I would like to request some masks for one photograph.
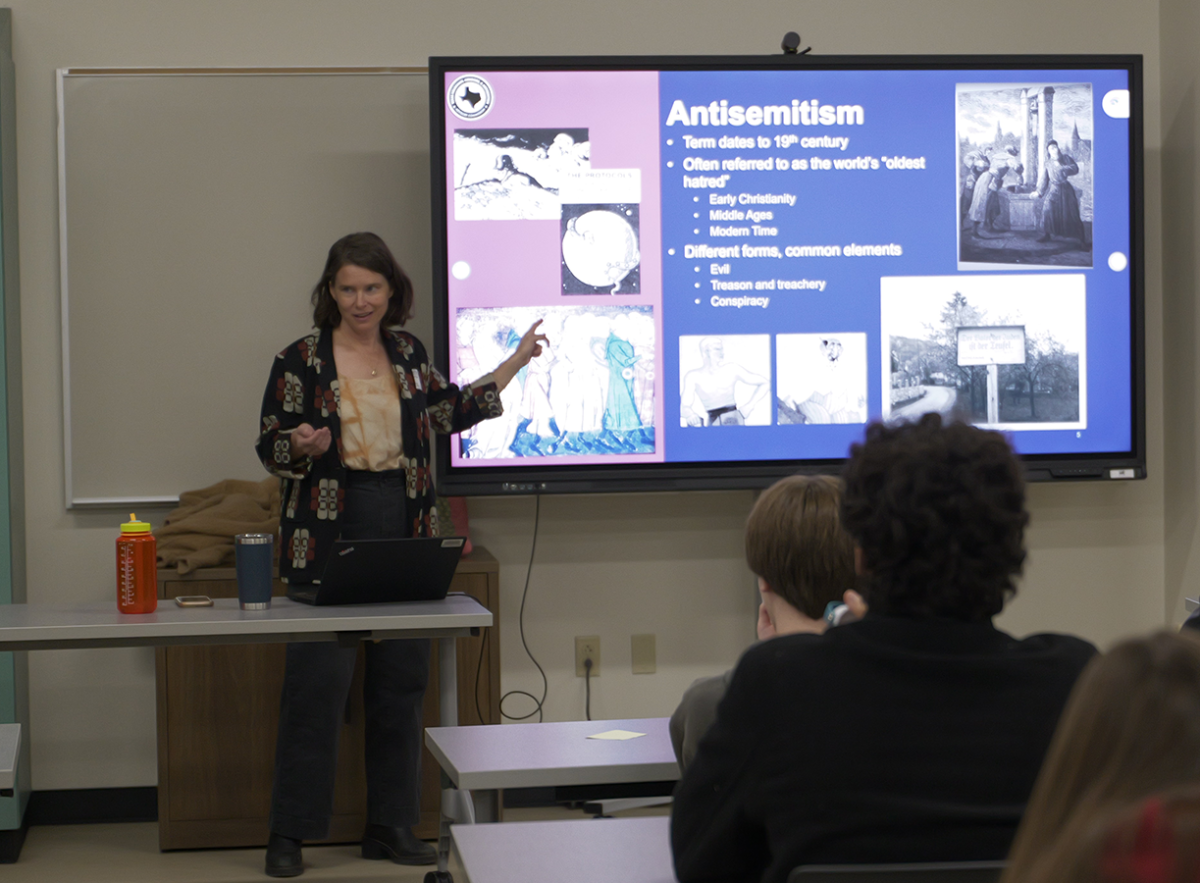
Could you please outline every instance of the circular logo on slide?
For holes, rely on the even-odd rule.
[[[451,84],[447,94],[448,103],[451,110],[458,118],[469,121],[480,119],[490,111],[494,98],[493,91],[489,83],[483,78],[477,75],[462,75]]]

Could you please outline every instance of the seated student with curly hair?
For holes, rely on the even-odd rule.
[[[944,425],[934,413],[913,424],[868,426],[865,443],[853,445],[846,469],[841,522],[853,538],[869,611],[862,620],[819,634],[794,634],[755,645],[742,656],[713,724],[676,790],[670,834],[679,881],[784,881],[791,869],[802,864],[939,861],[1001,859],[1007,853],[1068,693],[1095,649],[1084,640],[1044,633],[1017,640],[991,624],[1014,590],[1025,559],[1023,536],[1027,521],[1021,468],[1002,435],[961,424]]]
[[[828,604],[848,596],[857,603],[852,588],[855,583],[853,540],[840,526],[841,481],[831,476],[793,476],[782,479],[761,493],[748,517],[745,532],[745,554],[748,567],[757,576],[761,600],[756,631],[760,640],[796,633],[820,634],[826,630],[824,612]],[[691,763],[700,740],[715,718],[717,706],[732,678],[732,670],[721,675],[699,679],[688,688],[670,721],[670,735],[681,770]]]

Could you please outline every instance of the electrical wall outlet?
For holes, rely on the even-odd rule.
[[[592,664],[590,676],[597,677],[600,673],[600,640],[598,636],[575,636],[576,677],[584,677],[589,675],[584,661],[591,658]]]
[[[656,636],[652,634],[636,634],[631,636],[631,658],[633,674],[647,674],[656,672]]]

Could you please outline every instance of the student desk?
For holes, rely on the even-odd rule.
[[[620,819],[593,819],[452,826],[452,836],[468,883],[613,883],[675,883],[670,845],[668,817],[640,817]]]
[[[680,772],[670,740],[667,718],[517,724],[500,726],[426,728],[426,744],[454,788],[443,790],[443,832],[439,840],[439,872],[447,872],[450,840],[449,822],[498,821],[500,812],[499,791],[505,788],[596,785],[678,780]],[[646,734],[629,740],[600,740],[587,737],[617,729]],[[513,825],[488,825],[483,827],[507,830]],[[561,880],[584,879],[563,873]]]
[[[427,728],[424,742],[456,788],[472,792],[475,821],[496,821],[499,817],[499,790],[509,788],[573,786],[673,781],[681,775],[670,740],[667,718],[560,722],[499,726]],[[613,730],[625,730],[646,734],[640,737],[621,741],[589,739],[593,735]],[[459,815],[457,821],[469,821]]]

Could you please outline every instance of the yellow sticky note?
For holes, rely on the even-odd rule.
[[[588,736],[587,739],[611,740],[622,741],[637,738],[647,734],[625,730],[616,729]]]

